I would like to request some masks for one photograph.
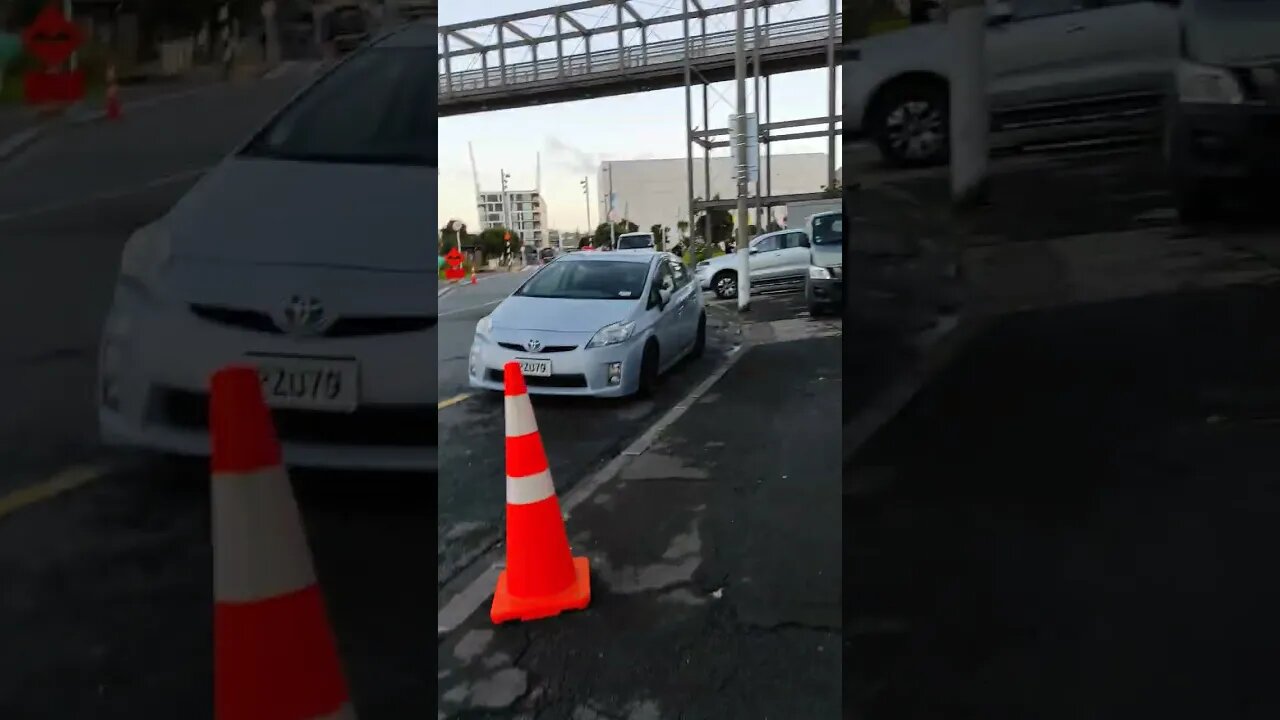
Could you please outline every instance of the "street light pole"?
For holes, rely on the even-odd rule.
[[[737,0],[736,5],[735,72],[737,91],[736,137],[734,142],[737,177],[737,249],[738,284],[737,303],[739,311],[748,310],[750,297],[749,254],[747,232],[747,197],[749,190],[746,149],[746,69],[744,0]]]
[[[609,193],[607,203],[609,213],[608,222],[610,230],[610,248],[616,247],[615,229],[615,222],[613,218],[613,212],[614,199],[612,179],[612,168],[611,163],[606,165],[606,170],[608,174],[609,181],[608,185]]]
[[[590,220],[590,203],[589,178],[585,176],[580,183],[584,193],[584,198],[587,214],[587,224],[589,233],[594,230]]]

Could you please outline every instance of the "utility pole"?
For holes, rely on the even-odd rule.
[[[947,22],[951,50],[950,115],[950,168],[952,200],[956,209],[965,210],[986,202],[989,120],[986,74],[986,10],[984,0],[950,0]]]
[[[587,214],[587,225],[590,232],[593,227],[590,221],[590,205],[589,178],[585,176],[580,183],[583,190]]]
[[[761,86],[761,57],[760,0],[754,0],[753,5],[753,49],[754,53],[752,65],[753,69],[753,93],[754,113],[757,120],[757,129],[761,116],[760,92]],[[755,224],[757,233],[764,233],[764,226],[762,222],[762,182],[761,173],[757,172],[754,191],[755,197]]]
[[[606,171],[609,179],[608,186],[609,193],[607,203],[608,211],[608,221],[610,232],[610,248],[616,247],[615,228],[615,221],[613,217],[614,203],[614,197],[612,179],[612,167],[610,162],[606,166]]]
[[[746,149],[746,69],[744,0],[737,0],[736,7],[735,74],[737,90],[736,107],[735,163],[737,174],[737,253],[738,281],[737,303],[739,311],[748,310],[750,297],[749,254],[747,231],[747,195],[749,191],[748,161]]]

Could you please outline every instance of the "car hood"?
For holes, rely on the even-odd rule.
[[[491,322],[494,329],[555,331],[564,332],[594,332],[609,324],[631,319],[639,303],[635,300],[586,300],[511,296],[502,302],[491,315]]]
[[[435,226],[436,169],[423,167],[358,165],[231,157],[207,174],[166,216],[174,257],[256,264],[308,265],[401,271],[433,270],[436,259],[430,229]]]
[[[814,244],[811,247],[811,263],[816,266],[825,267],[835,267],[842,266],[843,256],[843,244],[822,245]]]

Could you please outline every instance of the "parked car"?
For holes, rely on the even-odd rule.
[[[998,141],[1012,145],[1063,140],[1075,136],[1146,128],[1158,114],[1175,61],[1179,41],[1177,12],[1166,3],[1153,0],[1011,0],[1006,2],[990,0],[986,48],[992,130],[1005,136]],[[845,131],[874,141],[886,163],[899,166],[936,164],[947,161],[949,150],[949,78],[953,64],[945,23],[929,21],[852,42],[854,72],[844,74]]]
[[[1224,209],[1224,196],[1234,188],[1280,179],[1280,0],[1185,0],[1181,5],[1180,23],[1185,40],[1173,80],[1175,88],[1167,105],[1164,146],[1177,210],[1185,222],[1211,219]]]
[[[100,434],[106,443],[181,455],[208,456],[208,379],[214,371],[231,363],[257,366],[267,403],[272,408],[286,463],[307,466],[361,469],[434,470],[436,466],[436,272],[421,229],[434,224],[438,166],[434,125],[436,114],[436,26],[426,22],[405,26],[340,61],[284,107],[247,142],[206,173],[164,216],[135,232],[125,244],[99,350],[96,398]]]
[[[803,285],[809,269],[809,239],[803,230],[789,229],[762,234],[751,240],[749,244],[749,259],[750,283],[753,288],[771,289],[790,286],[799,287]],[[699,262],[695,268],[699,286],[704,290],[712,290],[720,299],[736,298],[738,290],[738,260],[735,252]]]
[[[503,366],[511,360],[520,363],[530,393],[608,397],[650,393],[661,375],[686,356],[699,357],[706,343],[706,319],[702,298],[685,264],[668,253],[609,253],[584,252],[567,255],[539,270],[477,324],[469,358],[469,384],[476,388],[503,391]]]
[[[839,310],[843,302],[843,262],[844,240],[843,211],[829,211],[809,216],[807,234],[810,240],[810,265],[805,285],[806,301],[811,317]]]
[[[618,235],[616,239],[616,246],[618,250],[656,250],[656,242],[653,234],[648,232],[632,232]]]

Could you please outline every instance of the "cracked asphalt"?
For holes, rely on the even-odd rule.
[[[567,524],[574,551],[591,558],[592,604],[585,610],[531,623],[491,626],[486,604],[464,624],[440,639],[438,647],[439,718],[526,718],[584,720],[687,718],[811,718],[839,716],[841,689],[841,527],[838,468],[840,463],[841,338],[820,337],[746,346],[736,365],[615,479],[574,510]]]

